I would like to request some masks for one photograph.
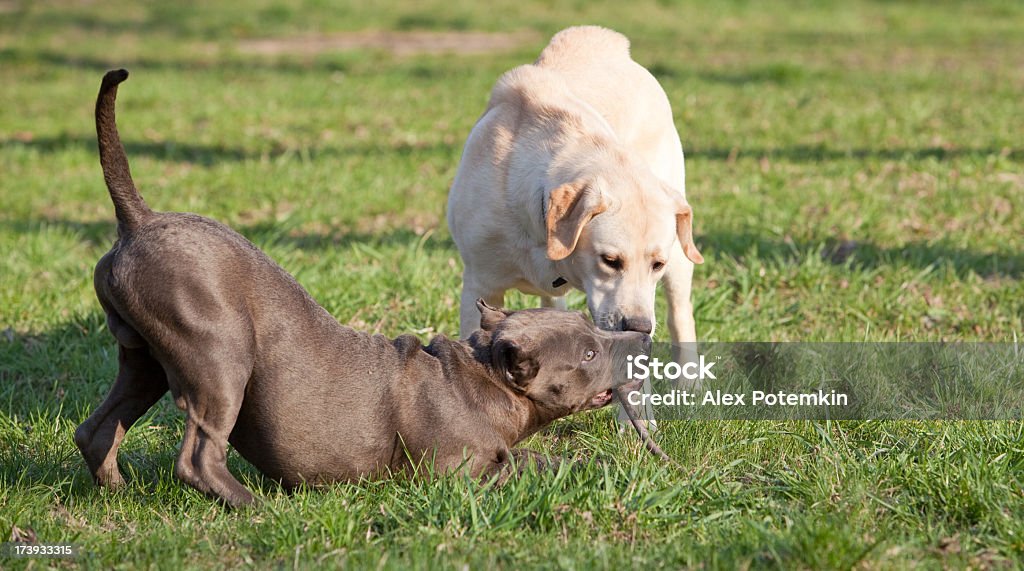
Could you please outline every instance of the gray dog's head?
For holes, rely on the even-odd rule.
[[[481,313],[481,329],[491,334],[491,365],[512,389],[533,401],[538,408],[555,417],[559,417],[583,410],[602,407],[611,402],[613,390],[626,382],[626,356],[649,352],[652,340],[648,335],[632,331],[620,332],[599,330],[583,313],[544,309],[532,309],[512,312],[492,307],[480,300],[477,305]]]

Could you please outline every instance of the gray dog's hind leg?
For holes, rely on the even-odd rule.
[[[76,429],[74,438],[97,484],[102,486],[117,487],[124,483],[117,464],[117,454],[120,443],[131,426],[168,391],[168,385],[166,375],[161,365],[150,355],[147,347],[130,348],[120,345],[119,350],[119,373],[106,399],[94,413]]]
[[[209,362],[193,369],[201,373],[190,376],[190,392],[183,393],[187,420],[180,453],[175,465],[175,473],[182,481],[203,492],[217,497],[232,508],[251,504],[255,501],[252,495],[229,471],[226,463],[228,439],[236,421],[242,404],[245,385],[252,369],[246,366],[244,374],[238,372],[238,363],[227,363]]]

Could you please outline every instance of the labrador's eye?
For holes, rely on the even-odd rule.
[[[601,258],[602,263],[611,269],[617,271],[623,269],[623,263],[622,259],[615,256],[607,255],[602,255]]]
[[[665,267],[665,263],[661,261],[656,261],[652,264],[652,268],[654,272],[656,272],[660,271]]]
[[[593,350],[587,350],[582,361],[587,362],[591,361],[596,357],[597,353],[597,352]]]

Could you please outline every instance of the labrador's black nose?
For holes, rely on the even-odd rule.
[[[650,335],[653,329],[652,321],[645,317],[636,317],[628,318],[624,317],[621,326],[623,331],[635,331]]]

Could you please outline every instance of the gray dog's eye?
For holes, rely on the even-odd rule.
[[[593,350],[589,350],[585,353],[583,361],[587,362],[591,361],[596,357],[597,353],[597,352]]]

